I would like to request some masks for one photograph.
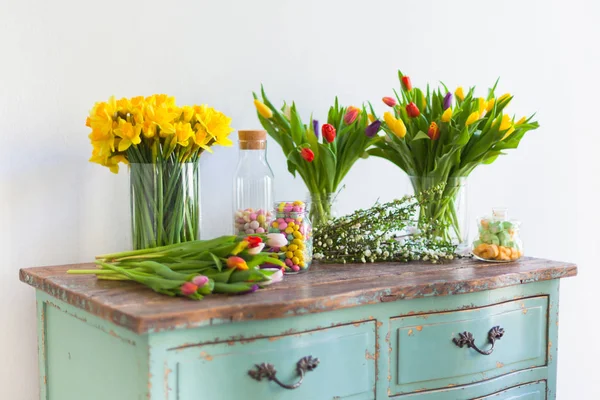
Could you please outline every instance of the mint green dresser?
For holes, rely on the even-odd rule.
[[[68,268],[90,268],[83,265],[21,269],[19,278],[37,290],[41,400],[212,400],[265,399],[288,400],[370,400],[374,399],[439,400],[455,399],[532,400],[556,399],[557,339],[560,278],[577,275],[574,264],[529,258],[506,264],[486,264],[468,259],[440,265],[423,263],[314,266],[307,274],[286,277],[284,282],[247,296],[214,296],[198,302],[161,296],[129,282],[97,281],[94,277],[65,274]]]

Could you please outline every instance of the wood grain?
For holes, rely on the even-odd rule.
[[[212,295],[201,301],[194,301],[160,295],[136,283],[98,280],[93,276],[66,274],[67,269],[93,269],[93,264],[81,264],[20,269],[20,280],[59,299],[139,334],[173,329],[239,321],[282,318],[377,303],[433,296],[444,296],[482,291],[514,285],[573,276],[577,275],[577,268],[574,264],[533,258],[523,258],[517,262],[502,264],[489,264],[470,259],[457,260],[444,264],[432,264],[423,262],[370,264],[314,265],[307,273],[285,277],[284,281],[250,295],[238,296]]]

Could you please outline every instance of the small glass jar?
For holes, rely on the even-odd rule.
[[[271,251],[280,253],[280,259],[286,264],[285,273],[292,274],[307,271],[312,262],[313,245],[312,226],[305,203],[301,201],[282,201],[274,203],[274,209],[273,213],[274,217],[269,229],[269,233],[280,233],[285,235],[288,241],[287,245],[280,248],[272,248]]]
[[[273,200],[273,173],[267,160],[266,149],[266,130],[241,130],[238,132],[239,138],[239,160],[234,179],[234,198],[233,202],[234,208],[234,234],[238,235],[267,233],[272,218],[271,207]]]
[[[502,208],[494,208],[491,217],[483,217],[478,219],[478,228],[479,232],[478,239],[473,242],[473,254],[476,258],[484,261],[501,262],[508,262],[517,260],[523,256],[523,245],[520,236],[520,222],[515,220],[509,220],[507,210]]]

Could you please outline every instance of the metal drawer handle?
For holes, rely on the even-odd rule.
[[[314,370],[319,365],[319,359],[311,356],[301,358],[297,363],[296,369],[300,379],[297,383],[289,385],[283,383],[278,380],[276,376],[277,372],[273,364],[263,363],[255,365],[255,369],[249,370],[248,373],[252,378],[260,382],[262,378],[266,378],[270,381],[274,381],[281,387],[287,389],[295,389],[301,386],[306,372]]]
[[[469,348],[473,348],[479,353],[483,355],[488,355],[492,354],[496,340],[498,340],[502,338],[504,334],[504,329],[499,326],[495,326],[489,331],[488,335],[488,339],[491,344],[491,348],[486,351],[481,350],[476,346],[474,342],[475,340],[471,332],[467,332],[459,333],[459,338],[454,338],[453,341],[457,346],[461,348],[465,345]]]

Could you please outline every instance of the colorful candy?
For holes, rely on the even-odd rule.
[[[238,210],[234,215],[235,232],[238,234],[247,234],[264,233],[268,232],[272,217],[271,211],[266,211],[261,209],[255,210],[251,208],[243,210]]]
[[[308,218],[306,218],[307,212],[304,201],[295,201],[293,202],[279,202],[274,205],[275,212],[274,219],[270,225],[269,232],[284,234],[288,241],[288,244],[279,248],[279,255],[286,265],[286,273],[295,273],[306,269],[310,266],[312,259],[312,230]]]
[[[478,258],[484,260],[505,261],[515,261],[523,256],[522,243],[519,236],[519,221],[508,221],[506,210],[502,209],[494,209],[492,217],[487,217],[479,219],[479,238],[473,242],[473,254]]]

